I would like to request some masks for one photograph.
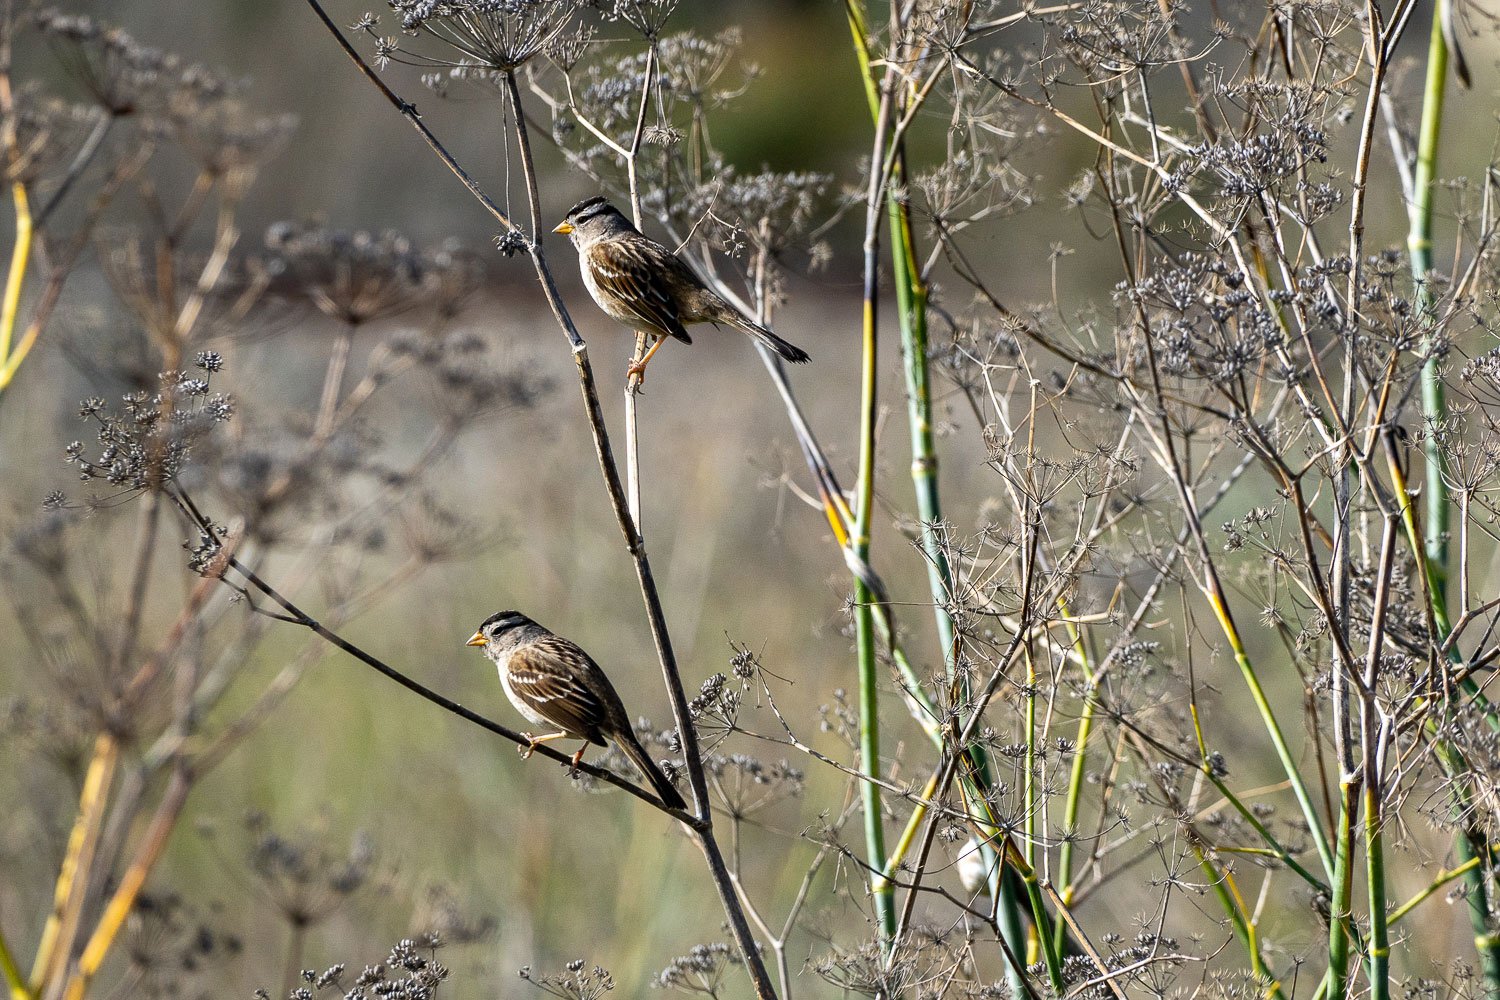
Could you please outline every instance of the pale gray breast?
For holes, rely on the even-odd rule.
[[[581,274],[588,292],[600,309],[616,321],[634,329],[640,324],[639,318],[628,308],[622,308],[614,292],[602,291],[596,279],[595,268],[603,266],[596,260],[591,261],[587,250],[581,247],[579,257]]]
[[[532,724],[548,726],[553,725],[547,719],[539,714],[525,701],[517,696],[511,685],[510,679],[509,662],[511,655],[511,651],[507,650],[495,658],[500,681],[508,698],[520,713]]]

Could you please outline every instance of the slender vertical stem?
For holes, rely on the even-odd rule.
[[[324,441],[332,431],[345,372],[352,348],[353,326],[345,323],[335,342],[326,371],[313,432],[313,440]]]
[[[283,978],[283,991],[289,996],[297,985],[302,967],[308,924],[305,919],[298,918],[290,922],[287,955]]]
[[[140,512],[140,523],[136,546],[131,558],[130,582],[125,605],[119,614],[120,630],[112,656],[111,668],[118,676],[122,676],[134,658],[143,616],[145,612],[159,529],[160,494],[153,491],[143,496]]]
[[[941,651],[949,681],[959,684],[958,703],[969,704],[968,678],[956,674],[956,637],[947,606],[952,587],[950,570],[935,529],[942,517],[938,491],[938,465],[933,435],[927,352],[927,291],[916,254],[908,203],[889,199],[888,211],[891,234],[891,257],[908,401],[908,417],[912,442],[912,470]],[[998,855],[987,842],[980,847],[998,922],[1013,954],[1020,952],[1024,934],[1018,901]],[[867,22],[862,4],[856,0],[845,0],[845,10],[873,125],[879,130],[889,118],[883,118],[881,90],[876,84],[867,43]],[[988,758],[982,747],[969,746],[974,768],[961,776],[961,789],[971,813],[982,816],[987,810],[983,790],[994,785]],[[924,703],[925,715],[918,717],[941,750],[945,735],[933,722],[937,717],[922,688],[923,680],[916,675],[889,634],[884,635],[914,698]],[[1006,975],[1013,995],[1026,995],[1028,986],[1013,962],[1005,962]],[[889,184],[899,183],[905,172],[903,139],[898,136]],[[885,615],[876,619],[876,628],[887,632]]]
[[[1350,917],[1353,840],[1352,828],[1361,784],[1365,792],[1367,809],[1372,777],[1367,766],[1361,779],[1355,776],[1355,749],[1353,744],[1348,679],[1338,648],[1331,651],[1333,732],[1341,792],[1339,831],[1331,907],[1328,983],[1328,996],[1342,999],[1347,987],[1348,940],[1343,926]],[[1344,380],[1338,415],[1343,426],[1354,426],[1356,386],[1359,380],[1358,355],[1364,205],[1376,114],[1385,74],[1386,58],[1377,17],[1368,17],[1366,26],[1371,73],[1354,176],[1349,235],[1351,267],[1343,316]],[[1334,484],[1334,551],[1331,558],[1333,628],[1345,648],[1348,644],[1353,558],[1351,548],[1352,493],[1356,476],[1351,438],[1341,436],[1337,459],[1339,471]],[[1368,741],[1371,707],[1368,691],[1361,702],[1362,749],[1367,761],[1373,751]],[[1378,634],[1371,637],[1371,657],[1376,656],[1380,638]],[[1393,539],[1393,524],[1387,521],[1386,541]],[[1382,899],[1380,918],[1383,923],[1385,905]],[[1374,900],[1375,886],[1367,888]]]
[[[859,562],[868,562],[874,499],[877,392],[879,218],[885,195],[882,177],[891,104],[889,89],[883,86],[872,154],[866,201],[864,255],[859,464],[852,549]],[[854,609],[858,666],[861,769],[871,777],[881,774],[878,704],[878,675],[871,590],[863,577],[856,576]],[[883,822],[883,803],[878,785],[866,780],[861,786],[867,856],[871,871],[871,891],[882,941],[892,946],[896,923],[893,888],[882,872],[886,856]]]
[[[1340,783],[1340,805],[1335,845],[1336,857],[1329,903],[1329,959],[1325,983],[1327,988],[1326,995],[1331,1000],[1344,1000],[1347,994],[1348,978],[1348,962],[1350,942],[1347,928],[1352,915],[1353,835],[1352,825],[1359,809],[1358,778]]]
[[[100,114],[98,119],[66,170],[62,179],[36,215],[35,226],[41,228],[91,162],[103,145],[103,141],[117,119],[116,115],[106,112]]]
[[[191,777],[186,770],[179,769],[174,772],[145,834],[141,847],[125,872],[99,919],[69,979],[63,995],[66,1000],[82,1000],[136,902],[148,876],[160,859],[192,787]]]
[[[1152,328],[1152,318],[1141,297],[1134,297],[1136,319],[1140,327],[1149,376],[1150,396],[1137,395],[1138,404],[1151,419],[1146,426],[1154,425],[1153,434],[1161,453],[1158,460],[1176,492],[1200,565],[1193,581],[1208,602],[1227,641],[1301,809],[1326,873],[1331,879],[1335,865],[1323,821],[1268,698],[1233,617],[1228,598],[1202,524],[1198,501],[1185,475],[1167,406]],[[1121,196],[1114,188],[1110,168],[1098,171],[1109,190],[1113,228],[1127,282],[1135,290],[1135,272],[1120,213]]]
[[[1037,933],[1036,941],[1052,987],[1059,994],[1063,993],[1065,985],[1061,951],[1053,932],[1039,879],[1035,868],[1028,863],[1024,855],[1015,844],[1014,838],[1006,834],[1003,839],[1002,856],[1014,870],[1027,896]]]
[[[641,487],[638,401],[640,394],[640,379],[634,375],[627,378],[623,393],[624,401],[626,485],[627,504],[632,524],[639,538],[643,538],[643,518],[641,506]],[[637,335],[632,357],[638,361],[644,354],[648,337],[643,332]]]
[[[1026,928],[1021,915],[1021,900],[1017,898],[1016,879],[1006,877],[1006,871],[999,853],[986,843],[982,850],[982,857],[989,875],[989,889],[993,903],[993,914],[1000,931],[1002,951],[1008,956],[1024,954],[1022,947],[1026,939]],[[1006,978],[1013,996],[1033,996],[1030,985],[1015,962],[1008,959],[1005,963]],[[1053,951],[1061,951],[1059,946],[1054,946]]]
[[[626,450],[626,478],[628,506],[638,537],[643,537],[643,516],[641,500],[641,481],[638,433],[638,403],[642,381],[642,376],[629,376],[624,391]],[[638,175],[638,159],[656,66],[658,42],[653,36],[649,41],[640,101],[631,143],[626,154],[626,166],[633,223],[639,230],[643,221]],[[648,335],[638,330],[632,356],[632,363],[639,363],[650,345]],[[515,107],[515,112],[519,117],[521,108]]]
[[[1073,882],[1073,859],[1075,851],[1075,838],[1084,786],[1087,778],[1088,745],[1092,732],[1097,702],[1095,676],[1088,650],[1077,627],[1069,621],[1067,629],[1074,651],[1084,675],[1086,685],[1065,799],[1061,841],[1054,878],[1059,888],[1059,893],[1065,904],[1071,904],[1076,888]],[[1066,618],[1068,612],[1066,602],[1059,600],[1059,609]],[[1057,945],[1061,948],[1063,929],[1059,924]]]
[[[1450,56],[1442,24],[1451,14],[1452,0],[1439,0],[1433,5],[1422,108],[1408,208],[1409,226],[1407,242],[1418,307],[1427,320],[1434,301],[1428,277],[1434,266],[1433,250],[1434,190]],[[1446,639],[1449,629],[1448,605],[1450,506],[1440,435],[1424,434],[1425,484],[1423,491],[1423,539],[1427,582],[1441,638]],[[1483,863],[1467,871],[1468,909],[1478,954],[1489,993],[1500,997],[1500,941],[1490,928],[1490,914],[1496,891]],[[1426,357],[1421,374],[1421,398],[1424,420],[1435,426],[1446,418],[1446,404],[1439,352],[1429,334],[1422,347]],[[1455,837],[1458,856],[1465,861],[1489,854],[1482,839],[1471,839],[1467,829],[1460,828]],[[1462,781],[1453,784],[1456,816],[1469,816],[1468,793]],[[1415,522],[1408,513],[1407,534],[1415,535]]]
[[[19,312],[20,299],[34,237],[34,230],[26,187],[17,180],[11,185],[15,217],[15,240],[3,295],[0,301],[0,365],[9,361],[13,339]]]
[[[1486,864],[1488,852],[1482,840],[1469,837],[1468,831],[1460,829],[1456,837],[1457,853],[1461,866],[1474,863],[1463,876],[1468,887],[1467,898],[1467,909],[1485,979],[1491,988],[1491,995],[1500,995],[1496,988],[1500,981],[1500,939],[1490,928],[1490,901],[1492,897]],[[1454,783],[1452,794],[1454,801],[1453,813],[1460,816],[1471,815],[1474,809],[1468,790],[1462,784]]]
[[[8,943],[3,934],[0,934],[0,972],[3,976],[9,992],[10,1000],[32,1000],[31,994]]]
[[[1026,674],[1024,697],[1025,748],[1022,780],[1023,788],[1022,800],[1023,852],[1029,865],[1036,867],[1036,845],[1039,840],[1037,825],[1040,809],[1037,778],[1038,712],[1038,683],[1034,651],[1028,642],[1024,657]]]
[[[857,580],[855,587],[855,615],[860,701],[859,709],[860,731],[859,736],[861,768],[867,775],[878,776],[881,772],[878,706],[878,673],[872,609],[873,594],[863,580]],[[886,853],[883,823],[883,804],[879,787],[872,781],[865,781],[861,785],[867,857],[872,868],[871,889],[882,940],[892,945],[895,928],[894,888],[881,872]],[[868,552],[868,535],[860,535],[864,543],[856,545]],[[869,408],[873,412],[873,398]]]
[[[1386,894],[1382,825],[1385,783],[1384,768],[1388,735],[1387,716],[1380,711],[1375,695],[1391,593],[1394,555],[1401,528],[1398,513],[1392,512],[1384,517],[1379,562],[1360,697],[1361,777],[1364,795],[1367,905],[1370,927],[1367,944],[1368,976],[1372,1000],[1389,1000],[1389,959],[1388,914],[1390,907]]]
[[[893,276],[905,374],[912,457],[911,472],[921,526],[921,535],[941,652],[952,680],[955,637],[953,623],[947,607],[952,588],[951,570],[937,534],[937,524],[943,519],[939,493],[939,463],[935,444],[929,379],[927,309],[928,289],[919,272],[907,203],[894,200],[890,203]],[[904,149],[899,152],[892,182],[899,182],[905,168]]]
[[[96,737],[94,751],[84,778],[77,813],[54,889],[53,908],[44,926],[31,974],[31,986],[35,993],[42,994],[53,984],[72,945],[89,883],[110,790],[119,763],[119,742],[113,734],[105,732]]]
[[[1409,208],[1408,251],[1419,304],[1424,313],[1431,308],[1432,299],[1428,276],[1433,267],[1433,193],[1450,56],[1442,28],[1442,20],[1452,0],[1438,0],[1433,10],[1423,102]],[[1424,491],[1425,541],[1430,576],[1434,582],[1434,599],[1440,601],[1446,595],[1449,517],[1447,485],[1444,478],[1445,462],[1437,436],[1425,435],[1426,487]],[[1423,346],[1428,353],[1421,378],[1423,413],[1428,422],[1441,420],[1445,413],[1445,391],[1430,339]]]
[[[1331,906],[1328,983],[1330,997],[1342,1000],[1346,986],[1348,944],[1343,923],[1350,918],[1353,833],[1358,788],[1350,711],[1349,679],[1339,649],[1348,647],[1353,559],[1351,548],[1352,489],[1356,478],[1350,435],[1341,437],[1336,459],[1338,471],[1334,481],[1333,526],[1334,550],[1331,556],[1331,622],[1336,641],[1330,655],[1333,738],[1341,788],[1340,835],[1332,880],[1334,896]],[[1344,347],[1343,384],[1338,413],[1341,426],[1353,427],[1356,390],[1360,377],[1358,354],[1364,209],[1375,120],[1386,67],[1378,20],[1372,17],[1366,23],[1367,47],[1371,70],[1352,185],[1349,237],[1350,271],[1340,332]]]
[[[1250,959],[1252,974],[1265,983],[1263,996],[1284,1000],[1286,995],[1279,980],[1274,977],[1267,965],[1261,950],[1257,926],[1246,912],[1231,873],[1217,866],[1201,846],[1196,844],[1193,849],[1212,889],[1226,913],[1236,936],[1240,938]]]
[[[932,425],[932,406],[929,378],[927,308],[928,290],[920,272],[907,201],[890,201],[891,254],[906,385],[912,454],[911,470],[921,524],[921,536],[938,636],[948,684],[957,689],[956,703],[967,706],[971,695],[968,677],[957,670],[957,638],[948,606],[952,591],[951,570],[937,530],[943,518],[939,490],[939,465]],[[999,907],[999,922],[1012,950],[1020,952],[1024,934],[1015,897],[992,848],[985,844],[981,849],[993,899]],[[977,800],[994,784],[989,758],[984,746],[971,745],[965,748],[975,762],[972,776],[966,773],[960,785],[971,812],[980,814]],[[1013,963],[1006,962],[1005,971],[1013,995],[1023,995],[1026,986]],[[891,183],[898,183],[904,175],[904,138],[899,146]],[[1059,948],[1066,932],[1062,923],[1057,928]],[[1082,752],[1074,762],[1081,780]],[[920,680],[911,679],[912,688],[920,690]],[[1076,819],[1077,797],[1072,800]],[[861,49],[862,64],[868,60]]]
[[[1372,782],[1365,784],[1365,810],[1366,875],[1370,926],[1368,946],[1368,971],[1371,1000],[1388,1000],[1390,993],[1389,970],[1390,949],[1387,919],[1389,903],[1386,897],[1385,869],[1382,832],[1381,787]]]

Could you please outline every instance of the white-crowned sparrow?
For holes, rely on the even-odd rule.
[[[578,251],[583,279],[593,299],[608,316],[633,329],[657,338],[641,361],[630,366],[629,374],[642,377],[647,363],[668,336],[691,344],[686,326],[697,323],[725,324],[743,331],[791,363],[808,362],[807,353],[747,318],[707,286],[667,247],[641,234],[627,218],[602,197],[593,197],[576,204],[554,231],[568,236]]]
[[[469,646],[483,646],[486,655],[495,663],[506,694],[521,714],[533,724],[554,727],[557,731],[536,736],[524,734],[530,745],[522,751],[528,757],[537,744],[559,739],[576,739],[584,742],[572,758],[575,769],[590,742],[602,746],[612,740],[642,774],[669,808],[686,809],[685,801],[654,762],[635,735],[622,701],[601,668],[577,644],[553,633],[520,612],[509,610],[490,615],[468,641]]]

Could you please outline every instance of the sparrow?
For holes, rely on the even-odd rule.
[[[583,744],[571,759],[575,771],[590,742],[602,746],[612,740],[645,778],[665,805],[674,809],[686,809],[686,803],[636,737],[620,697],[600,667],[579,645],[555,634],[518,611],[508,610],[491,615],[467,641],[468,646],[482,646],[486,656],[496,664],[504,691],[520,713],[535,725],[552,727],[555,731],[538,736],[522,733],[529,744],[521,750],[523,758],[529,757],[537,745],[559,739],[582,740]]]
[[[791,363],[809,362],[809,354],[746,317],[706,286],[673,251],[644,235],[602,196],[579,201],[553,231],[568,236],[578,252],[583,280],[596,304],[611,318],[639,332],[650,334],[656,340],[642,359],[629,365],[628,375],[643,379],[646,364],[669,336],[691,344],[686,326],[698,323],[725,324],[741,330]]]

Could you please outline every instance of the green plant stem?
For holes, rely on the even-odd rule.
[[[1409,206],[1408,249],[1418,305],[1425,317],[1433,305],[1428,275],[1433,269],[1433,199],[1450,57],[1442,23],[1453,0],[1437,0],[1432,13],[1424,91]],[[1425,439],[1424,539],[1425,570],[1441,641],[1446,641],[1448,632],[1447,598],[1449,569],[1448,542],[1450,507],[1444,457],[1437,434],[1428,434]],[[1500,996],[1500,942],[1490,930],[1490,909],[1494,891],[1483,864],[1475,864],[1464,876],[1468,889],[1470,920],[1489,995]],[[1421,374],[1421,397],[1424,419],[1433,426],[1446,418],[1446,399],[1437,355],[1430,337],[1422,345],[1427,356]],[[1464,863],[1482,856],[1466,830],[1460,829],[1456,837],[1457,854]],[[1453,786],[1457,809],[1467,794],[1460,784]],[[1409,533],[1415,520],[1408,520]]]
[[[1087,749],[1093,726],[1097,701],[1095,676],[1091,658],[1081,632],[1070,620],[1066,603],[1060,600],[1059,604],[1075,655],[1083,672],[1086,684],[1074,751],[1065,798],[1062,834],[1054,879],[1064,904],[1072,904],[1076,887],[1073,882],[1073,863],[1075,851],[1075,837],[1080,813],[1082,794],[1087,775]],[[1062,949],[1064,928],[1060,923],[1056,929],[1056,947]]]
[[[27,987],[24,977],[4,936],[0,932],[0,971],[6,982],[11,1000],[31,1000],[31,994]]]
[[[919,272],[907,204],[892,200],[889,207],[890,215],[892,268],[903,356],[912,457],[911,471],[920,522],[920,537],[925,557],[939,643],[950,680],[954,677],[955,638],[953,621],[946,608],[953,588],[950,568],[936,531],[942,519],[938,472],[939,465],[932,425],[932,407],[929,380],[927,311],[928,289]],[[900,183],[904,168],[904,149],[899,149],[893,183]]]
[[[1268,845],[1267,849],[1253,849],[1247,853],[1264,853],[1278,858],[1303,878],[1324,897],[1332,898],[1331,890],[1296,861],[1261,822],[1225,784],[1215,772],[1204,738],[1197,704],[1195,698],[1189,704],[1201,765],[1201,773],[1231,804]],[[1258,932],[1233,885],[1232,876],[1226,871],[1222,878],[1225,885],[1215,885],[1215,891],[1248,952],[1257,975],[1268,976],[1257,942]],[[1215,869],[1200,834],[1189,824],[1195,850],[1205,871],[1212,873]],[[1346,917],[1342,923],[1334,921],[1332,933],[1338,934],[1340,926],[1349,937],[1357,937],[1352,921]],[[1270,994],[1279,993],[1279,984],[1274,984]],[[1328,979],[1326,974],[1319,989],[1326,988]],[[1213,848],[1221,853],[1227,853],[1228,848]]]
[[[1327,883],[1320,879],[1299,862],[1275,836],[1259,817],[1216,775],[1209,773],[1209,768],[1205,765],[1204,776],[1266,844],[1266,850],[1294,873],[1304,880],[1312,890],[1319,893],[1328,894],[1330,889]]]
[[[882,95],[871,162],[864,249],[859,467],[856,488],[855,522],[850,545],[858,562],[868,564],[874,499],[875,455],[875,429],[877,417],[878,283],[879,230],[877,218],[885,195],[880,183],[891,104],[888,91]],[[878,671],[874,625],[873,593],[864,578],[856,574],[854,608],[858,668],[861,769],[871,777],[881,774],[880,756]],[[886,857],[882,798],[878,786],[871,780],[860,783],[867,854],[871,873],[871,892],[881,939],[887,946],[894,945],[896,919],[893,885],[883,874]]]
[[[856,642],[859,667],[858,676],[860,691],[860,753],[862,771],[871,776],[880,774],[880,751],[878,709],[878,675],[870,607],[871,596],[866,586],[860,581],[856,586]],[[882,799],[878,786],[872,781],[864,781],[861,786],[867,854],[872,867],[871,890],[882,941],[893,942],[896,916],[893,887],[882,871],[886,856]]]
[[[1005,857],[1017,875],[1026,893],[1036,926],[1042,961],[1047,970],[1051,987],[1059,994],[1064,993],[1066,984],[1062,967],[1061,949],[1056,945],[1037,872],[1018,848],[1010,834],[1001,832]]]
[[[1341,782],[1340,806],[1336,839],[1336,860],[1329,906],[1329,960],[1325,981],[1328,996],[1342,1000],[1347,994],[1348,964],[1350,940],[1346,927],[1351,918],[1353,828],[1354,814],[1358,806],[1357,789],[1352,781]]]
[[[891,199],[887,204],[891,234],[891,257],[905,372],[913,455],[912,470],[939,638],[946,671],[953,680],[957,638],[946,606],[951,590],[951,574],[933,526],[941,520],[936,452],[933,438],[927,356],[927,290],[919,275],[909,213],[904,205]],[[855,0],[846,0],[845,8],[872,120],[877,130],[888,128],[889,101],[884,102],[871,69],[864,6]],[[944,739],[937,709],[922,687],[922,681],[897,645],[884,615],[872,623],[882,630],[905,683],[914,715],[940,750]],[[1014,894],[1008,890],[998,854],[986,843],[981,848],[992,899],[997,902],[997,921],[1015,953],[1019,953],[1025,935]],[[960,776],[960,784],[970,814],[983,815],[987,810],[983,791],[993,784],[988,758],[980,748],[970,747],[975,769]],[[1025,996],[1025,986],[1012,962],[1004,965],[1013,994]],[[892,175],[893,182],[902,175],[904,151],[898,145]],[[968,702],[967,680],[961,679],[960,702]],[[851,543],[865,535],[856,524]],[[867,826],[867,848],[875,843]],[[987,836],[995,836],[996,829],[982,827]],[[857,644],[860,633],[860,617],[856,617]],[[859,652],[861,665],[867,663],[862,647]],[[862,582],[856,587],[856,599],[861,597]],[[867,559],[869,549],[855,550]],[[867,415],[873,410],[867,405],[862,412]]]
[[[1370,927],[1367,949],[1371,1000],[1389,1000],[1390,993],[1389,972],[1390,950],[1388,932],[1386,891],[1381,812],[1381,790],[1371,782],[1367,782],[1365,788],[1365,824],[1366,874]]]
[[[1025,747],[1023,781],[1023,849],[1028,865],[1036,867],[1035,846],[1038,841],[1037,820],[1040,810],[1036,778],[1037,762],[1036,749],[1038,741],[1037,715],[1038,697],[1038,681],[1035,666],[1035,658],[1028,643],[1025,656],[1026,682],[1024,698]]]
[[[911,470],[921,526],[921,540],[926,561],[938,637],[948,683],[957,686],[959,704],[967,704],[971,695],[968,677],[958,671],[955,625],[947,607],[952,591],[952,573],[936,531],[942,519],[938,474],[939,464],[934,440],[928,357],[927,286],[920,276],[908,203],[890,202],[893,276],[905,374],[912,453]],[[966,747],[975,762],[975,782],[964,780],[967,798],[993,786],[993,778],[988,754],[981,746]],[[892,181],[898,183],[904,172],[904,149],[899,150]],[[912,685],[920,691],[920,682]]]
[[[1209,885],[1227,914],[1234,932],[1240,939],[1251,961],[1251,973],[1266,984],[1264,996],[1286,1000],[1281,984],[1270,972],[1261,953],[1256,925],[1246,916],[1238,892],[1234,887],[1232,874],[1217,867],[1201,845],[1195,845],[1194,849]]]
[[[943,716],[925,688],[924,681],[904,651],[887,604],[878,603],[873,607],[875,632],[888,651],[901,678],[901,689],[910,714],[940,753],[945,749],[947,731],[942,725]],[[992,844],[1001,837],[993,822],[978,821],[976,825],[992,900],[998,900],[995,917],[1012,955],[1019,954],[1026,935],[1016,894],[1016,879],[1003,877],[1004,869]],[[851,539],[854,516],[843,499],[843,492],[815,441],[799,431],[810,466],[820,484],[820,492],[830,528],[847,559],[852,557]],[[972,752],[978,748],[970,744],[970,757],[978,764],[972,773],[966,770],[958,776],[969,816],[992,818],[985,796],[990,783],[987,760]],[[1006,975],[1015,996],[1032,995],[1028,985],[1008,955],[1005,961]],[[878,602],[884,586],[867,562],[860,566],[860,574],[868,577]],[[796,428],[799,413],[782,388]],[[895,852],[888,859],[887,869],[892,871],[891,858],[900,863]]]
[[[889,201],[892,269],[906,385],[912,457],[911,472],[921,525],[920,530],[941,653],[950,687],[957,685],[957,703],[967,705],[971,696],[969,677],[957,670],[957,642],[954,624],[947,607],[952,591],[951,569],[937,534],[937,526],[943,519],[939,488],[939,466],[933,429],[928,352],[928,289],[920,274],[908,202]],[[1000,901],[999,921],[1012,949],[1019,954],[1024,932],[1012,891],[1002,891],[1003,870],[997,854],[986,844],[981,850],[992,898]],[[987,789],[994,786],[989,756],[982,746],[972,745],[965,748],[974,762],[974,774],[965,774],[960,782],[970,813],[975,815]],[[1012,962],[1004,965],[1013,995],[1023,995],[1025,988]],[[905,172],[904,142],[898,149],[892,183],[899,183]],[[931,731],[940,750],[944,740],[932,705],[928,702]],[[904,669],[913,690],[926,696],[909,663]],[[867,53],[860,47],[862,67],[868,61]],[[1059,946],[1066,929],[1058,924]]]
[[[1020,902],[1016,897],[1013,879],[1006,878],[1000,856],[988,843],[981,848],[981,855],[988,877],[991,898],[994,902],[994,917],[1003,939],[1002,948],[1007,949],[1013,954],[1024,955],[1020,947],[1026,940],[1025,926],[1021,918]],[[1029,986],[1011,962],[1005,962],[1007,981],[1011,988],[1013,996],[1031,996]]]
[[[1433,189],[1448,71],[1449,54],[1442,28],[1443,9],[1452,0],[1440,0],[1434,6],[1429,44],[1427,69],[1409,212],[1408,246],[1419,305],[1425,311],[1431,307],[1431,292],[1427,279],[1432,266]],[[1426,456],[1425,537],[1430,577],[1435,580],[1434,599],[1445,596],[1447,578],[1449,510],[1443,454],[1435,436],[1429,435],[1423,445]],[[1436,356],[1429,356],[1423,367],[1421,381],[1424,416],[1432,422],[1445,416],[1445,397]],[[1423,345],[1431,353],[1431,340]]]
[[[1389,912],[1387,919],[1387,926],[1393,926],[1403,919],[1419,905],[1433,895],[1445,885],[1455,879],[1463,877],[1472,869],[1479,865],[1479,856],[1471,854],[1454,868],[1442,873],[1405,903]]]
[[[1205,592],[1235,656],[1236,662],[1242,674],[1304,816],[1326,873],[1332,879],[1336,866],[1334,856],[1311,794],[1292,754],[1232,618],[1223,599],[1217,575],[1213,574],[1211,584]]]
[[[1500,996],[1500,990],[1494,989],[1500,982],[1500,939],[1491,928],[1490,914],[1493,897],[1490,879],[1491,861],[1490,852],[1479,831],[1472,831],[1462,823],[1456,834],[1456,851],[1461,867],[1473,863],[1463,876],[1467,887],[1468,914],[1478,956],[1491,996]],[[1460,818],[1473,815],[1474,807],[1467,784],[1454,778],[1454,773],[1463,774],[1466,763],[1449,745],[1440,744],[1438,758],[1449,778],[1454,815]]]
[[[1475,943],[1484,971],[1486,981],[1491,984],[1500,983],[1500,937],[1490,930],[1488,924],[1489,896],[1487,892],[1475,893],[1471,891],[1469,895],[1469,908],[1471,923],[1475,933]],[[1467,837],[1460,835],[1458,839],[1459,855],[1465,862],[1481,862],[1481,855]],[[1473,873],[1484,869],[1481,863],[1464,876],[1467,881]],[[1481,885],[1488,886],[1481,878]]]
[[[1468,911],[1481,964],[1492,993],[1500,997],[1500,940],[1489,929],[1493,890],[1484,865],[1465,866],[1461,863],[1462,874],[1467,886]],[[1452,784],[1453,814],[1457,822],[1456,851],[1462,862],[1490,857],[1482,834],[1472,828],[1466,819],[1473,814],[1465,779],[1470,772],[1460,753],[1445,740],[1436,740],[1434,745],[1439,761]],[[1402,504],[1402,517],[1413,558],[1420,566],[1427,582],[1433,610],[1435,633],[1439,645],[1446,645],[1451,631],[1424,542],[1414,514],[1415,504],[1399,464],[1392,456],[1388,466],[1397,500]],[[1466,678],[1462,688],[1485,709],[1485,717],[1493,730],[1500,723],[1472,678]],[[1449,648],[1448,659],[1455,664],[1462,664],[1462,655],[1455,645]],[[1429,719],[1426,729],[1433,734],[1435,723]]]
[[[20,181],[12,183],[16,235],[4,289],[0,302],[0,362],[10,371],[13,338],[18,318],[21,294],[34,237],[34,230],[26,188]]]

